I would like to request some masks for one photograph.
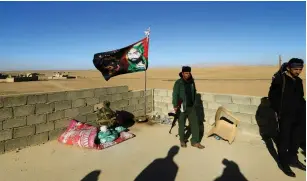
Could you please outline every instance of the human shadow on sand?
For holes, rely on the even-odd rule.
[[[195,99],[195,109],[198,121],[200,132],[200,142],[201,142],[204,136],[205,128],[204,128],[205,116],[204,108],[202,99],[201,98],[201,94],[197,93]],[[188,125],[185,130],[185,139],[188,140],[191,135],[190,125]]]
[[[227,160],[228,159],[223,159],[222,163],[226,166],[223,171],[222,175],[214,180],[215,181],[248,181],[245,177],[241,172],[238,165],[235,162]]]
[[[88,174],[82,179],[80,180],[83,181],[98,181],[98,178],[101,172],[100,170],[97,170],[93,171]]]
[[[175,146],[171,147],[166,157],[164,158],[159,158],[155,160],[150,164],[136,177],[134,181],[175,181],[176,176],[178,171],[178,167],[176,163],[175,163],[173,159],[176,154],[178,154],[180,148],[178,146]]]
[[[274,146],[274,143],[277,144],[278,132],[278,123],[276,119],[275,112],[271,109],[270,104],[268,97],[263,97],[262,99],[261,97],[261,102],[256,112],[255,118],[257,123],[259,127],[259,131],[263,141],[264,141],[269,152],[277,164],[278,164],[278,156],[277,151]]]

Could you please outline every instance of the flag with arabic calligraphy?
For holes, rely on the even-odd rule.
[[[113,77],[124,74],[144,71],[148,69],[148,51],[149,39],[146,37],[141,40],[137,42],[123,48],[111,51],[103,52],[94,54],[93,63],[96,68],[101,72],[106,81]]]

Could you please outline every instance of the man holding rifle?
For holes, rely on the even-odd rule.
[[[178,114],[179,120],[178,119],[179,127],[179,134],[181,147],[187,147],[186,143],[187,141],[185,138],[185,127],[186,119],[188,118],[191,131],[192,135],[191,142],[191,146],[201,149],[206,148],[200,144],[200,132],[199,123],[196,112],[195,105],[196,92],[195,83],[193,78],[191,74],[191,67],[187,66],[182,66],[182,70],[179,74],[180,78],[175,83],[173,89],[172,102],[174,109],[175,113]]]
[[[299,76],[303,68],[304,64],[303,60],[296,58],[291,58],[287,64],[286,71],[277,73],[274,76],[270,88],[268,96],[272,107],[276,114],[278,119],[279,129],[277,145],[279,159],[279,163],[282,170],[285,174],[291,177],[296,177],[295,173],[291,170],[290,166],[296,167],[303,170],[307,168],[298,160],[297,151],[302,142],[307,141],[305,140],[306,118],[306,102],[304,98],[304,93],[302,80]]]

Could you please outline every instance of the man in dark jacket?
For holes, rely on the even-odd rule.
[[[305,141],[305,134],[304,136],[306,122],[305,117],[306,112],[305,108],[306,106],[306,102],[304,98],[304,93],[302,79],[298,77],[302,70],[304,65],[303,59],[293,58],[287,63],[287,67],[286,71],[276,74],[273,78],[269,92],[269,97],[272,109],[275,111],[278,117],[279,125],[279,130],[278,141],[277,145],[280,165],[283,172],[288,176],[295,177],[295,173],[291,170],[290,165],[304,170],[306,169],[305,165],[299,162],[297,155],[297,151],[302,141]]]
[[[186,143],[184,131],[186,119],[188,118],[191,131],[192,134],[191,143],[192,146],[201,149],[205,148],[204,146],[200,144],[200,132],[199,123],[196,112],[195,107],[195,102],[196,92],[195,83],[193,78],[191,74],[191,67],[187,66],[183,66],[182,68],[182,72],[179,73],[180,79],[177,80],[174,85],[173,90],[173,95],[172,102],[174,109],[175,112],[179,113],[179,121],[178,119],[179,127],[179,135],[180,139],[181,147],[187,147]]]

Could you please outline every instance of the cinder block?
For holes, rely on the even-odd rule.
[[[137,98],[132,98],[128,100],[128,104],[131,105],[137,105],[139,103],[139,99]]]
[[[107,95],[107,88],[97,88],[95,89],[94,90],[94,97],[99,98],[99,97]]]
[[[89,113],[93,113],[94,109],[94,106],[84,106],[86,107],[82,107],[78,108],[79,113],[80,115],[84,115]]]
[[[122,98],[122,94],[113,94],[111,97],[111,101],[113,102],[117,101],[122,100],[123,96]]]
[[[65,128],[61,128],[59,129],[54,130],[50,131],[49,132],[49,140],[54,140],[58,138],[62,133],[65,133],[63,132],[67,129]]]
[[[86,98],[85,101],[86,105],[94,105],[99,103],[99,98]],[[80,106],[81,107],[84,105]]]
[[[47,94],[42,94],[38,95],[29,95],[27,98],[27,104],[28,104],[32,105],[31,104],[46,103],[47,101]]]
[[[133,113],[135,117],[145,116],[143,115],[145,115],[145,111],[143,110],[138,110]]]
[[[145,97],[141,98],[140,97],[138,104],[144,104],[145,102]],[[147,99],[146,101],[148,101]]]
[[[246,96],[242,96],[234,95],[232,97],[232,103],[236,104],[249,105],[251,104],[251,97]]]
[[[55,129],[63,128],[67,128],[71,120],[67,118],[65,118],[58,120],[54,121]]]
[[[143,90],[139,90],[138,93],[139,91],[141,96],[139,97],[144,97],[145,95],[145,91]]]
[[[86,115],[79,115],[74,118],[74,119],[80,122],[81,122],[85,123],[87,120],[87,119]]]
[[[3,119],[8,119],[13,117],[13,109],[11,108],[0,108],[0,121],[5,120]]]
[[[72,101],[68,100],[64,100],[66,101],[62,101],[56,102],[54,103],[55,107],[55,111],[58,111],[72,108]]]
[[[25,105],[23,106],[13,107],[13,111],[14,117],[24,116],[33,115],[35,112],[35,105]]]
[[[47,114],[47,121],[52,121],[64,118],[65,116],[65,111],[63,110],[64,111],[59,111],[52,113]]]
[[[96,120],[98,117],[96,113],[90,113],[86,115],[86,122],[92,122],[96,121]]]
[[[159,89],[153,89],[153,94],[154,96],[158,96],[159,94]]]
[[[254,125],[258,125],[257,121],[255,116],[251,116],[251,123]]]
[[[252,105],[239,105],[239,112],[242,113],[251,114],[255,115],[258,108],[258,106]]]
[[[157,103],[157,107],[156,105],[155,108],[159,108],[162,110],[160,111],[167,110],[168,110],[168,104],[166,103]]]
[[[174,108],[172,104],[170,103],[168,103],[167,106],[167,110],[170,111],[174,110]]]
[[[153,97],[151,96],[146,96],[146,100],[147,104],[148,102],[152,103],[153,101]]]
[[[163,97],[167,97],[168,95],[168,90],[164,90],[160,89],[159,92],[159,94],[158,95]]]
[[[142,97],[142,92],[140,91],[130,91],[132,92],[128,92],[132,94],[132,96],[130,97],[134,98],[138,98]]]
[[[166,114],[174,109],[170,109],[167,107],[162,107],[162,111],[165,115]]]
[[[42,133],[30,136],[28,139],[28,146],[32,146],[37,145],[44,143],[46,143],[48,140],[48,132],[43,132],[45,133]]]
[[[116,87],[116,93],[121,93],[128,92],[128,86],[120,86]]]
[[[116,94],[117,90],[117,87],[108,87],[107,90],[107,94]]]
[[[18,138],[5,141],[5,150],[6,152],[15,150],[19,148],[19,149],[24,148],[28,146],[28,137],[20,137],[22,138]]]
[[[121,108],[119,103],[116,101],[117,102],[113,102],[110,104],[110,108],[113,110],[116,110]]]
[[[3,141],[8,140],[13,138],[13,133],[12,129],[7,129],[3,130],[0,130],[0,141]]]
[[[135,105],[136,110],[141,110],[145,109],[145,103],[141,103],[143,104],[139,104]]]
[[[206,109],[205,107],[204,111],[205,115],[211,116],[215,116],[216,112],[216,110],[212,109]]]
[[[204,108],[208,108],[208,103],[203,101],[202,101],[200,106],[202,106]]]
[[[35,113],[38,114],[42,114],[49,113],[53,112],[54,108],[54,103],[49,103],[43,104],[45,103],[39,103],[41,104],[36,104],[35,107]]]
[[[102,96],[99,98],[99,102],[101,102],[101,103],[105,101],[110,101],[110,103],[112,98],[111,95],[105,95],[107,96]]]
[[[257,125],[253,125],[245,122],[243,122],[239,124],[238,127],[239,132],[240,132],[246,135],[255,136],[260,137],[259,128]]]
[[[156,115],[157,112],[158,114],[162,113],[162,109],[158,107],[154,107],[154,111]]]
[[[161,97],[161,102],[168,103],[172,103],[172,97]]]
[[[48,123],[37,124],[35,125],[36,129],[36,134],[39,134],[40,133],[49,131],[54,130],[54,122],[46,122]]]
[[[124,93],[119,93],[121,94],[123,99],[129,99],[128,94],[129,96],[129,92],[122,92]]]
[[[72,101],[72,108],[76,108],[81,107],[86,105],[85,100],[86,99],[79,99]],[[90,99],[95,99],[93,98],[87,98]]]
[[[215,121],[215,115],[207,114],[205,114],[205,122],[209,125],[214,125]]]
[[[35,126],[33,125],[29,126],[25,126],[16,128],[13,129],[13,138],[17,138],[22,137],[33,135],[35,134]]]
[[[207,102],[207,105],[208,109],[216,109],[214,110],[218,109],[219,106],[220,108],[221,104],[214,102]]]
[[[121,109],[123,110],[131,113],[134,112],[136,110],[135,107],[135,105],[128,105],[130,106],[126,106]]]
[[[171,90],[167,90],[167,97],[172,97],[173,91]]]
[[[1,109],[4,105],[3,101],[3,97],[0,96],[0,107]]]
[[[25,105],[27,102],[27,96],[25,95],[17,95],[19,96],[4,97],[3,101],[4,107],[12,107]]]
[[[24,116],[22,117],[17,117],[9,119],[3,121],[3,129],[7,129],[15,127],[25,126],[26,124],[26,117]]]
[[[228,95],[214,95],[215,99],[215,102],[220,103],[232,103],[232,96]]]
[[[232,112],[239,112],[239,108],[237,104],[231,104],[225,103],[221,103],[222,106],[228,110]]]
[[[129,101],[127,100],[118,100],[120,101],[116,101],[116,102],[118,106],[118,107],[123,108],[121,107],[125,107],[129,105]]]
[[[4,142],[0,142],[0,154],[3,154],[5,151],[5,146]]]
[[[71,108],[73,109],[69,109],[65,110],[65,117],[69,118],[73,118],[77,116],[79,113],[79,109],[81,108]]]
[[[51,93],[47,94],[47,102],[53,102],[67,100],[66,97],[66,92],[58,92],[54,93]]]
[[[262,103],[261,102],[262,97],[258,97],[254,96],[252,97],[251,98],[251,105],[254,105],[258,106]]]
[[[153,94],[153,90],[151,89],[147,90],[146,89],[145,96],[152,96]]]
[[[146,113],[149,114],[147,113],[152,113],[153,111],[152,107],[151,106],[147,106],[146,109]]]
[[[167,108],[168,107],[168,103],[158,102],[157,103],[158,107],[162,107],[160,108],[165,107]]]
[[[160,95],[155,95],[154,97],[154,101],[157,102],[163,102],[163,97],[159,96]]]
[[[215,102],[215,98],[213,94],[201,93],[201,97],[202,101],[211,102]]]
[[[233,116],[240,120],[240,122],[243,122],[251,124],[252,115],[248,114],[240,113],[233,113]]]
[[[74,100],[82,98],[87,98],[94,97],[94,89],[86,89],[86,90],[70,91],[66,93],[66,96],[67,100]]]
[[[47,120],[47,115],[43,114],[41,115],[33,115],[27,116],[27,125],[31,125],[36,124],[45,123]],[[15,127],[17,127],[16,125]]]

